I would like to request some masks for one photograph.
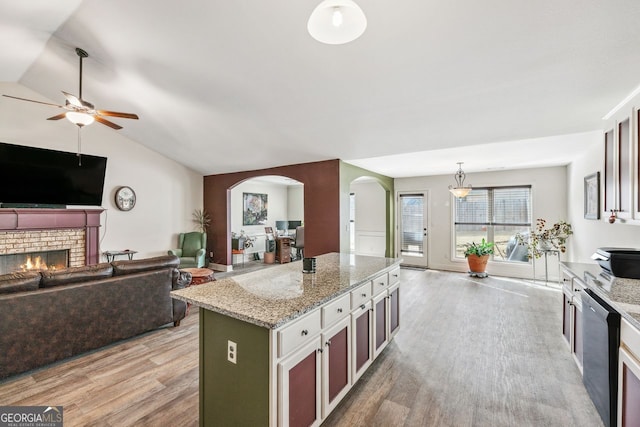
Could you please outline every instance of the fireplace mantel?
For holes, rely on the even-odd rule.
[[[87,265],[98,264],[100,255],[99,248],[99,238],[100,216],[104,209],[12,209],[0,208],[0,231],[17,231],[40,230],[71,229],[85,229],[86,242],[85,246],[86,252],[85,261]]]

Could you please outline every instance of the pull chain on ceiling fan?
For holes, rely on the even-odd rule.
[[[84,126],[89,125],[95,121],[116,130],[122,129],[122,126],[104,118],[106,117],[113,117],[131,119],[138,119],[137,114],[95,109],[94,105],[82,98],[82,89],[83,59],[89,56],[87,52],[80,48],[76,48],[75,50],[79,58],[79,97],[63,91],[62,92],[66,98],[65,105],[61,105],[28,99],[4,94],[3,96],[19,100],[37,103],[63,109],[67,111],[48,118],[47,120],[58,120],[66,118],[80,129]],[[80,134],[78,131],[78,155],[80,155]]]

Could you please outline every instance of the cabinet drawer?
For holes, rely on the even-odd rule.
[[[389,285],[389,275],[385,273],[385,274],[381,275],[377,277],[372,280],[372,284],[373,290],[372,288],[373,295],[377,295],[383,291],[386,291]]]
[[[278,357],[282,357],[307,341],[319,334],[321,329],[321,315],[320,310],[315,310],[310,314],[303,318],[284,328],[278,332]]]
[[[322,308],[322,322],[323,329],[331,325],[337,321],[349,315],[350,311],[350,294],[346,294],[334,301],[328,304]]]
[[[399,282],[400,278],[400,269],[399,267],[392,270],[388,273],[389,277],[389,286],[391,286]]]
[[[366,284],[362,285],[356,289],[351,292],[351,311],[362,305],[367,303],[371,299],[372,295],[372,282],[367,282]]]

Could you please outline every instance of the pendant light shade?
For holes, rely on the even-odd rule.
[[[456,186],[449,185],[448,189],[455,197],[460,198],[466,197],[472,189],[471,185],[465,187],[464,182],[466,176],[464,172],[462,171],[461,166],[464,162],[458,162],[459,168],[454,177],[455,177]]]
[[[351,0],[324,0],[316,7],[309,18],[307,27],[310,34],[314,39],[323,43],[336,45],[347,43],[356,39],[363,34],[367,26],[367,20],[362,10],[356,3]]]

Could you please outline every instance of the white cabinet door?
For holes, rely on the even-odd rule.
[[[325,419],[333,409],[337,405],[350,389],[351,379],[351,359],[352,355],[351,326],[351,319],[346,317],[322,334],[323,351],[322,356],[322,415]]]
[[[374,347],[374,359],[381,353],[389,342],[388,301],[388,296],[386,291],[373,299],[373,312],[374,326],[373,331],[374,341],[373,339]]]
[[[389,287],[389,340],[391,340],[399,330],[400,324],[400,286],[398,282],[397,284]]]
[[[373,313],[371,300],[363,304],[352,312],[351,316],[352,322],[352,384],[354,384],[366,370],[373,361]]]
[[[321,360],[322,344],[319,336],[278,364],[278,425],[284,427],[301,427],[316,426],[321,423]]]

